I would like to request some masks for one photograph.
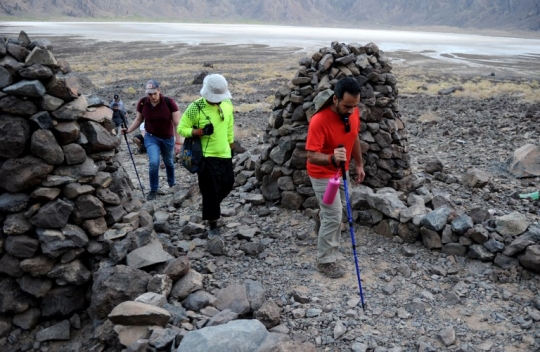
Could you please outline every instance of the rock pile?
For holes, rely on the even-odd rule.
[[[300,60],[300,67],[289,85],[279,89],[276,93],[265,141],[260,158],[257,162],[254,174],[261,183],[261,191],[267,201],[280,201],[283,206],[294,209],[307,208],[316,208],[317,204],[306,170],[307,153],[305,147],[309,120],[315,111],[314,99],[325,90],[332,89],[338,80],[346,76],[354,76],[361,85],[361,142],[366,174],[365,184],[374,188],[389,186],[398,190],[407,190],[412,182],[410,174],[410,157],[408,153],[407,132],[401,119],[397,99],[396,79],[391,72],[392,67],[384,53],[373,43],[362,45],[333,42],[330,47],[322,48],[311,56]]]
[[[487,208],[476,207],[466,211],[458,208],[449,195],[434,188],[430,190],[426,182],[427,178],[418,178],[413,184],[414,191],[406,194],[387,187],[376,191],[366,186],[361,186],[354,189],[351,196],[351,205],[354,210],[355,222],[372,227],[376,233],[400,243],[415,243],[420,240],[430,250],[438,250],[449,255],[467,257],[485,262],[492,262],[506,273],[497,280],[504,282],[522,270],[520,266],[535,272],[540,272],[540,227],[531,224],[525,215],[515,212],[502,216],[494,217]],[[472,168],[461,179],[462,186],[474,189],[484,187],[488,181],[488,177],[482,171]],[[429,174],[442,175],[442,164],[436,159],[426,161],[425,169]]]

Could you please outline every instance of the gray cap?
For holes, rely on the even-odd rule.
[[[329,105],[331,102],[335,92],[330,89],[327,89],[323,91],[318,93],[318,94],[314,99],[315,113],[319,112],[321,109]]]

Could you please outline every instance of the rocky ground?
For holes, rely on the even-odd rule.
[[[540,351],[540,314],[539,275],[522,270],[504,271],[490,264],[428,250],[420,243],[408,246],[377,235],[370,228],[355,226],[358,258],[367,308],[363,311],[360,304],[349,232],[344,226],[341,263],[350,269],[343,279],[329,279],[320,275],[315,269],[316,235],[313,231],[314,223],[306,212],[283,209],[277,204],[254,205],[245,201],[245,193],[235,189],[222,205],[226,254],[218,257],[208,253],[204,241],[195,242],[196,247],[188,254],[193,268],[205,275],[205,289],[211,293],[229,284],[251,279],[261,282],[272,299],[281,307],[282,322],[293,340],[312,342],[318,351]],[[400,96],[401,113],[407,123],[414,173],[419,177],[427,177],[427,188],[448,193],[458,209],[465,211],[474,207],[488,208],[496,216],[516,211],[527,215],[531,222],[537,222],[540,212],[537,203],[517,199],[515,194],[538,189],[539,179],[517,180],[506,172],[503,165],[513,151],[526,143],[536,143],[540,103],[523,102],[507,94],[480,100],[455,95],[433,96],[421,93]],[[177,99],[182,110],[197,95],[201,86],[190,84],[197,72],[205,70],[224,74],[229,80],[236,111],[237,136],[249,153],[257,153],[267,126],[271,97],[276,89],[294,76],[299,58],[306,54],[292,49],[245,46],[187,46],[178,44],[134,43],[97,43],[80,41],[73,38],[52,38],[56,56],[66,58],[81,77],[87,77],[84,89],[107,99],[119,92],[133,118],[133,108],[147,79],[154,78],[163,82],[165,93]],[[200,222],[200,199],[195,176],[177,166],[178,189],[190,190],[190,195],[179,208],[175,206],[175,195],[161,178],[162,190],[152,205],[167,225],[162,228],[163,236],[181,249],[193,244],[180,228],[189,220]],[[425,65],[425,69],[445,75],[452,69],[459,76],[460,66],[438,63],[405,53],[396,53],[395,60],[410,68],[413,62]],[[46,350],[90,350],[91,323],[83,319],[84,329],[69,342],[40,346]],[[467,189],[460,184],[461,176],[472,166],[492,174],[490,183],[483,189]],[[245,241],[234,236],[239,227],[258,228],[256,238],[265,249],[255,257],[242,250]],[[426,159],[436,157],[444,164],[444,171],[437,178],[423,172]],[[146,154],[133,153],[133,158],[143,185],[148,186]],[[131,174],[134,185],[138,184],[127,145],[122,143],[124,166]],[[305,293],[307,303],[299,303],[290,297],[293,289]],[[462,79],[466,80],[474,74],[488,74],[489,70],[479,73],[463,69]],[[203,67],[203,62],[212,62],[213,68]],[[400,66],[396,65],[395,73],[399,78]],[[524,77],[506,77],[519,80]]]

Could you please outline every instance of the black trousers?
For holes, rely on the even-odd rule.
[[[204,159],[204,166],[201,172],[198,173],[198,182],[200,191],[202,195],[202,216],[203,220],[218,220],[220,217],[220,205],[224,198],[229,194],[233,187],[234,183],[234,178],[233,167],[231,158],[221,158],[209,157]]]

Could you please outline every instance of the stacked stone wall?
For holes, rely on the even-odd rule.
[[[91,303],[87,291],[92,282],[92,273],[101,267],[112,265],[125,259],[129,245],[119,246],[115,239],[145,232],[148,237],[152,229],[152,217],[143,211],[139,212],[142,204],[134,195],[133,187],[115,149],[121,141],[110,132],[112,128],[112,112],[101,99],[81,95],[77,78],[71,74],[68,61],[55,58],[51,42],[44,40],[32,41],[22,31],[18,38],[0,39],[0,288],[0,331],[3,335],[13,325],[26,330],[31,329],[42,319],[70,317],[75,313],[84,311]]]

